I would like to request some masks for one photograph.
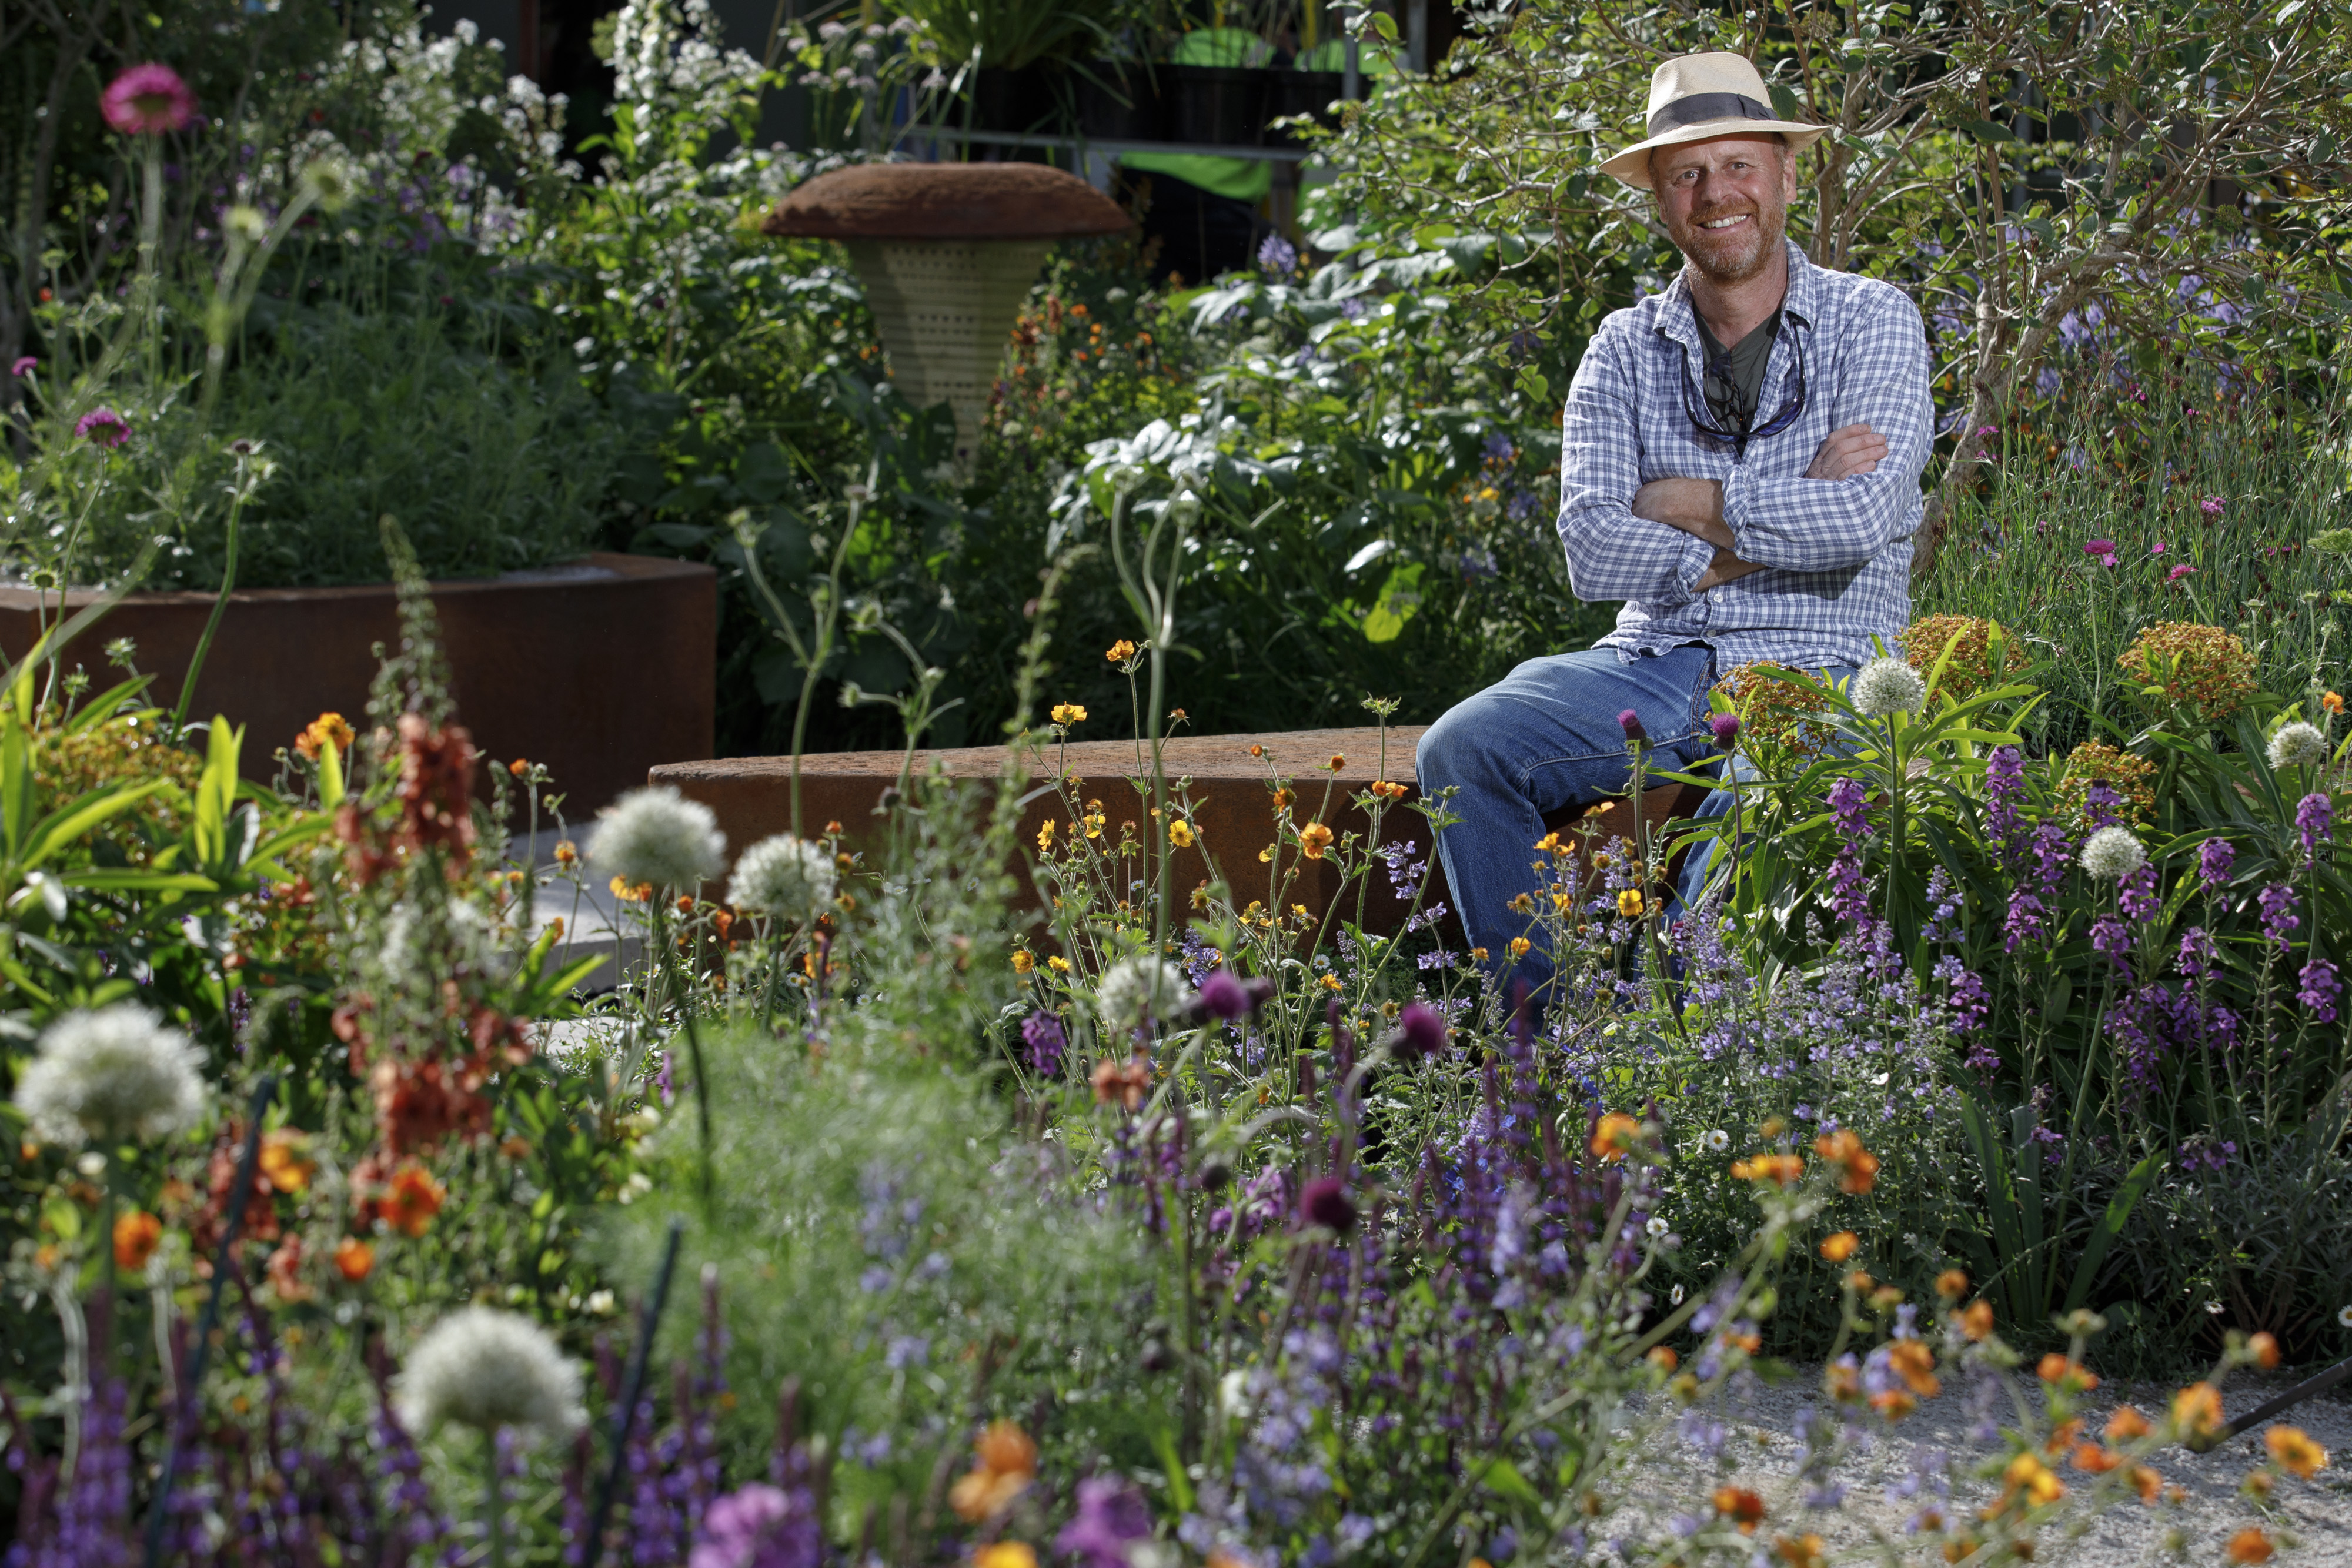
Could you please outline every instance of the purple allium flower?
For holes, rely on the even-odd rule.
[[[1327,1176],[1310,1179],[1302,1189],[1299,1211],[1307,1221],[1343,1234],[1352,1229],[1358,1218],[1356,1207],[1348,1195],[1344,1181],[1337,1176]]]
[[[1717,745],[1721,750],[1729,751],[1735,748],[1740,727],[1739,716],[1732,713],[1717,713],[1709,719],[1709,728]]]
[[[1628,742],[1638,745],[1647,745],[1650,738],[1645,727],[1636,711],[1630,707],[1618,714],[1618,721]]]
[[[1059,1020],[1052,1014],[1041,1010],[1033,1013],[1023,1022],[1022,1030],[1030,1066],[1037,1074],[1049,1077],[1058,1073],[1066,1041],[1066,1035]]]
[[[12,363],[10,371],[11,377],[21,378],[35,369],[39,361],[36,356],[26,355],[18,358]]]
[[[2336,1003],[2342,988],[2336,967],[2327,961],[2315,959],[2305,966],[2301,971],[2298,1000],[2311,1009],[2315,1021],[2328,1023],[2336,1021]]]
[[[2226,839],[2216,838],[2206,841],[2200,849],[2198,873],[2208,894],[2219,891],[2229,883],[2234,865],[2235,852],[2233,842]]]
[[[1212,971],[1199,986],[1196,1002],[1204,1015],[1229,1021],[1239,1020],[1254,1010],[1253,1000],[1246,988],[1227,970],[1222,967]]]
[[[1150,1515],[1143,1499],[1129,1483],[1120,1479],[1093,1478],[1077,1482],[1077,1512],[1055,1538],[1055,1551],[1078,1559],[1079,1568],[1129,1568],[1129,1545],[1151,1534]]]
[[[815,1568],[823,1557],[823,1542],[813,1506],[803,1488],[790,1491],[764,1483],[753,1483],[711,1502],[702,1521],[700,1535],[691,1551],[688,1568]]]
[[[100,406],[87,413],[76,423],[75,434],[104,447],[118,448],[127,443],[131,434],[127,420],[110,407]]]
[[[2294,821],[2299,832],[2301,844],[2307,862],[2315,857],[2318,845],[2329,841],[2332,834],[2333,807],[2329,796],[2326,792],[2315,791],[2305,796],[2299,803]]]
[[[157,62],[132,66],[117,76],[101,95],[101,111],[110,127],[125,134],[157,134],[183,130],[195,117],[196,106],[192,91],[173,69]]]
[[[1298,258],[1297,248],[1278,234],[1270,234],[1257,250],[1258,264],[1269,272],[1286,276],[1296,268]]]
[[[2117,547],[2114,541],[2105,538],[2095,538],[2083,546],[2084,553],[2095,559],[2104,567],[2112,568],[2116,564]]]
[[[1433,1057],[1444,1049],[1447,1039],[1447,1027],[1441,1014],[1427,1003],[1417,1001],[1407,1005],[1402,1010],[1390,1043],[1398,1055],[1410,1059]]]

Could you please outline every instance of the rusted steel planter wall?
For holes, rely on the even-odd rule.
[[[579,563],[491,579],[436,583],[433,590],[460,713],[482,752],[501,762],[522,757],[550,766],[574,822],[635,784],[657,763],[709,755],[715,737],[716,573],[706,565],[654,558],[597,553]],[[373,646],[398,643],[397,599],[391,584],[329,588],[251,590],[235,592],[197,685],[191,717],[222,714],[247,729],[244,758],[247,776],[265,779],[273,770],[272,756],[322,711],[338,711],[360,727],[377,665]],[[81,665],[101,687],[115,677],[100,649],[114,637],[133,638],[139,671],[156,675],[152,699],[172,706],[215,597],[211,593],[133,593],[66,651],[66,666]],[[37,605],[32,590],[0,588],[0,647],[16,660],[37,641]],[[66,596],[68,615],[98,596],[78,591]]]

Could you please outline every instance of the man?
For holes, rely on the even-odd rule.
[[[1574,375],[1565,413],[1559,529],[1578,598],[1625,601],[1614,631],[1592,649],[1530,661],[1445,714],[1419,744],[1419,780],[1424,792],[1456,789],[1439,852],[1472,944],[1486,948],[1505,977],[1540,987],[1551,967],[1540,944],[1514,967],[1505,954],[1529,923],[1509,906],[1541,880],[1531,865],[1546,813],[1624,793],[1630,782],[1622,713],[1634,715],[1659,765],[1683,769],[1709,757],[1708,689],[1722,674],[1751,661],[1771,661],[1839,679],[1873,655],[1873,636],[1893,643],[1909,618],[1907,579],[1933,424],[1927,334],[1916,304],[1891,285],[1816,267],[1783,234],[1801,152],[1824,131],[1775,118],[1757,69],[1740,55],[1711,52],[1666,61],[1652,78],[1647,138],[1601,165],[1622,182],[1653,191],[1658,217],[1687,264],[1668,289],[1606,318]],[[1696,895],[1703,863],[1686,870],[1685,897]]]

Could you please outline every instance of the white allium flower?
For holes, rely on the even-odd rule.
[[[427,1434],[452,1421],[488,1433],[502,1427],[528,1428],[541,1437],[566,1438],[585,1422],[579,1370],[541,1327],[520,1314],[469,1306],[443,1318],[411,1352],[398,1378],[397,1408],[401,1420],[414,1433]]]
[[[1896,712],[1916,711],[1926,698],[1926,686],[1923,678],[1906,661],[1883,655],[1865,664],[1853,680],[1850,695],[1855,708],[1868,717],[1885,717]]]
[[[1719,1154],[1727,1151],[1730,1145],[1730,1137],[1727,1131],[1717,1129],[1706,1133],[1704,1141],[1706,1148],[1711,1152]]]
[[[709,807],[687,799],[672,786],[635,789],[604,810],[587,852],[595,868],[631,883],[663,888],[689,888],[718,876],[724,865],[725,839]]]
[[[1187,997],[1181,972],[1175,965],[1145,957],[1127,959],[1110,969],[1100,984],[1097,994],[1098,1008],[1106,1028],[1115,1032],[1131,1030],[1154,1019],[1173,1019]]]
[[[2311,724],[2298,721],[2283,726],[2271,738],[2267,749],[2268,760],[2274,770],[2292,767],[2322,765],[2327,760],[2329,749],[2326,735]]]
[[[2137,873],[2146,862],[2147,853],[2139,840],[2126,828],[2112,825],[2099,829],[2090,836],[2080,854],[2080,864],[2092,876],[2107,880],[2119,880]]]
[[[749,847],[738,860],[727,895],[730,904],[760,915],[803,915],[834,895],[835,864],[824,844],[799,839],[788,833],[773,835]]]
[[[43,1035],[36,1059],[22,1072],[15,1100],[39,1138],[74,1147],[88,1139],[163,1138],[193,1125],[204,1113],[205,1095],[197,1050],[182,1031],[163,1025],[155,1012],[126,1001],[94,1011],[75,1011],[56,1020]]]

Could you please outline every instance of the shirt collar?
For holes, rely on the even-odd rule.
[[[1787,284],[1781,307],[1784,316],[1809,329],[1815,324],[1820,286],[1817,270],[1799,246],[1784,236],[1783,243],[1788,269]],[[1695,351],[1705,353],[1686,280],[1687,267],[1676,275],[1664,294],[1654,329]]]

